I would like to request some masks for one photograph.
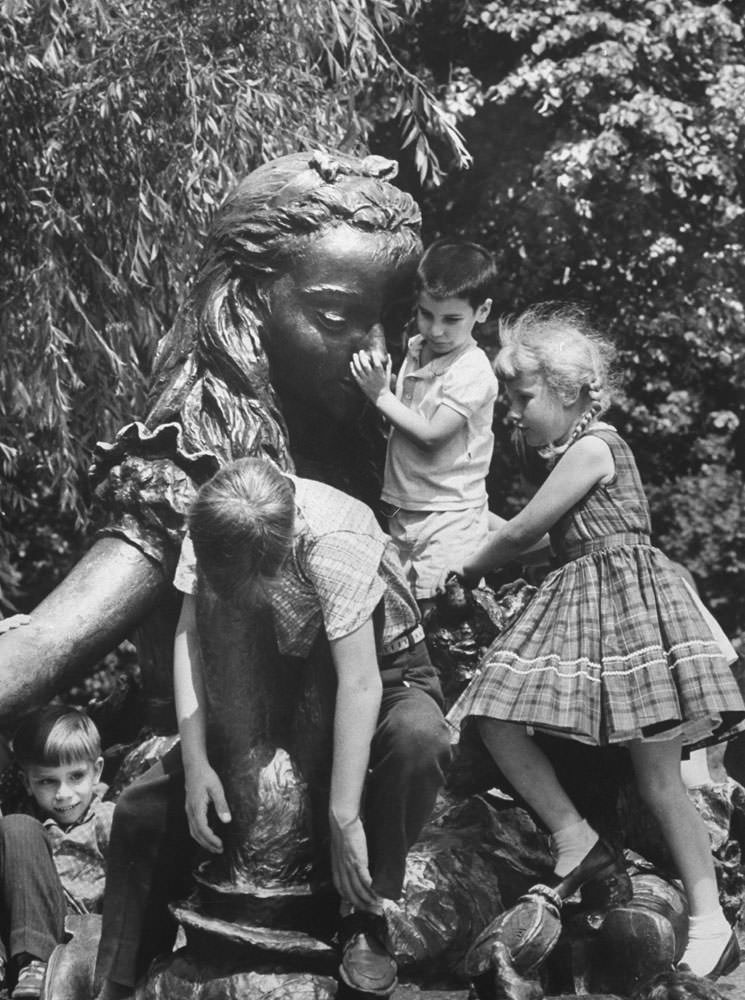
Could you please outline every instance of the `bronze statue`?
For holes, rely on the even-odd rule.
[[[395,356],[408,307],[408,286],[420,248],[419,211],[412,198],[392,186],[389,161],[305,153],[282,158],[257,169],[234,190],[216,216],[191,290],[156,357],[150,410],[144,420],[126,426],[111,444],[98,447],[93,474],[98,500],[110,516],[93,547],[58,588],[32,613],[30,623],[0,636],[0,720],[8,720],[68,686],[125,636],[135,636],[149,700],[149,724],[160,732],[172,732],[171,671],[174,626],[180,602],[170,583],[178,556],[185,514],[197,488],[225,462],[245,455],[268,454],[281,468],[324,480],[370,502],[377,497],[376,461],[382,445],[374,415],[348,374],[351,354],[374,343],[378,321],[385,327],[388,348]],[[400,967],[462,972],[467,947],[500,911],[512,905],[550,866],[544,838],[523,810],[475,796],[441,811],[411,861],[405,906],[392,915]],[[243,674],[240,691],[228,687],[218,671],[209,698],[219,720],[225,783],[238,823],[226,853],[241,860],[241,842],[256,815],[257,791],[267,775],[287,789],[298,828],[276,828],[308,831],[299,787],[305,777],[313,789],[326,751],[322,723],[327,706],[307,701],[294,689],[292,703],[301,707],[291,720],[255,672]],[[208,888],[215,909],[203,915],[176,903],[176,916],[197,933],[209,921],[247,950],[234,985],[211,987],[185,956],[156,971],[144,996],[230,996],[250,980],[250,996],[333,996],[335,986],[322,974],[331,967],[328,953],[313,940],[282,953],[283,934],[262,934],[260,916],[283,909],[276,896],[254,908],[211,875]],[[237,634],[228,632],[218,608],[204,610],[204,633],[215,650],[232,649],[234,658],[254,662]],[[278,732],[289,732],[302,757],[301,775],[276,748]],[[65,955],[59,955],[62,976],[50,982],[49,1000],[78,994],[54,992],[59,983],[83,981],[65,974]],[[512,982],[513,973],[498,941],[494,961],[502,975]],[[217,915],[225,900],[241,912],[239,920]],[[284,959],[294,969],[273,994]],[[90,960],[92,945],[85,932],[76,939]],[[272,956],[263,982],[258,953]],[[258,707],[252,715],[245,710],[249,690]],[[272,681],[281,685],[289,676],[280,669]],[[218,968],[231,978],[232,958]]]
[[[170,585],[182,535],[184,515],[196,488],[228,459],[266,453],[282,467],[325,480],[369,501],[377,491],[375,472],[376,425],[348,371],[350,356],[370,342],[372,327],[381,321],[390,337],[400,332],[408,304],[408,287],[420,248],[420,211],[411,197],[390,184],[396,165],[381,158],[303,153],[280,158],[257,169],[239,184],[216,215],[190,293],[157,352],[149,413],[143,422],[125,426],[112,445],[100,445],[92,473],[99,501],[110,516],[97,541],[59,587],[34,611],[29,624],[0,637],[0,720],[9,720],[67,687],[126,636],[135,635],[149,702],[149,721],[156,730],[172,731],[170,665],[178,601]]]

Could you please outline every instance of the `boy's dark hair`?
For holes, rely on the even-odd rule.
[[[218,597],[239,604],[250,598],[255,582],[274,576],[291,550],[294,531],[295,506],[293,484],[272,463],[264,459],[244,458],[227,465],[201,487],[189,511],[187,522],[195,553],[199,573],[204,576]]]
[[[467,300],[472,309],[478,308],[486,299],[494,297],[497,275],[496,263],[490,252],[479,244],[457,238],[443,238],[430,245],[420,259],[416,276],[417,292],[425,291],[435,299],[458,298]]]
[[[12,739],[12,749],[21,768],[32,765],[52,767],[65,766],[84,760],[94,762],[102,754],[100,734],[95,724],[81,708],[62,705],[51,705],[27,715],[19,725]]]

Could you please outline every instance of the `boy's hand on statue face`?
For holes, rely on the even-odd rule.
[[[380,395],[390,391],[391,377],[391,362],[389,357],[383,359],[375,352],[363,350],[355,353],[350,364],[350,370],[353,377],[363,392],[372,402],[376,402]]]
[[[211,853],[223,853],[223,842],[213,831],[208,822],[208,811],[211,803],[221,823],[231,822],[231,816],[226,800],[222,783],[216,773],[207,763],[197,768],[188,770],[185,775],[186,811],[190,834],[195,841]]]
[[[362,910],[377,908],[380,904],[379,898],[372,888],[372,880],[369,869],[366,835],[360,818],[342,824],[336,821],[332,813],[330,817],[331,843],[331,866],[334,885],[342,899]]]

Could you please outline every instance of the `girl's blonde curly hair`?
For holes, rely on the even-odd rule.
[[[609,408],[614,387],[614,379],[611,368],[615,352],[612,344],[592,327],[582,307],[545,301],[531,307],[520,314],[500,319],[499,330],[501,348],[495,361],[495,372],[500,379],[509,381],[523,374],[538,374],[565,403],[584,397],[597,416]]]

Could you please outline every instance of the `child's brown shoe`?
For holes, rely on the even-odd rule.
[[[11,994],[12,1000],[35,1000],[40,996],[48,963],[33,958],[29,963],[21,968],[18,974],[17,983]]]
[[[359,911],[340,919],[339,932],[340,964],[339,968],[340,986],[340,995],[345,995],[344,987],[372,996],[390,997],[397,984],[397,969],[395,960],[386,947],[387,937],[385,919],[381,916]]]

